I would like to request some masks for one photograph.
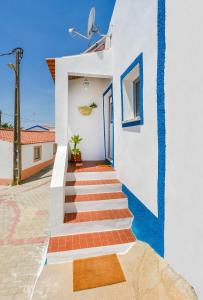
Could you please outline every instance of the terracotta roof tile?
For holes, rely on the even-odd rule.
[[[45,131],[29,131],[21,130],[21,144],[32,144],[50,142],[54,142],[55,140],[55,132]],[[11,142],[13,142],[13,130],[9,129],[0,129],[0,140]]]

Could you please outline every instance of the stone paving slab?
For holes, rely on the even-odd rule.
[[[77,292],[73,292],[73,272],[72,263],[68,263],[51,265],[46,265],[37,283],[32,300],[118,300],[197,300],[197,297],[193,288],[178,274],[159,256],[146,243],[138,242],[138,240],[128,253],[124,255],[119,255],[119,259],[126,278],[126,282]]]
[[[49,235],[48,220],[50,192],[51,167],[34,176],[19,186],[13,187],[0,186],[0,300],[26,300],[30,299],[40,271],[45,261]]]

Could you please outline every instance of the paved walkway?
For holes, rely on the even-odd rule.
[[[48,212],[50,192],[51,169],[46,169],[46,171],[40,173],[21,185],[16,187],[0,187],[0,300],[29,300],[33,292],[37,277],[44,262],[48,241],[49,232],[48,227]]]
[[[33,298],[33,300],[118,300],[197,300],[197,297],[192,287],[168,265],[166,261],[160,258],[147,244],[137,241],[128,253],[124,255],[119,255],[119,259],[126,278],[126,282],[77,292],[73,292],[73,272],[72,263],[67,263],[51,265],[46,265],[37,283]]]
[[[53,300],[69,300],[73,299],[84,300],[159,300],[196,300],[197,298],[194,291],[190,285],[180,276],[145,243],[137,242],[130,251],[126,255],[118,256],[127,280],[125,283],[79,292],[72,293],[72,263],[68,263],[55,265],[44,265],[45,258],[48,242],[49,231],[48,226],[48,206],[49,208],[51,170],[47,170],[18,187],[0,187],[0,300],[31,300]],[[41,276],[37,282],[38,275],[42,271]]]

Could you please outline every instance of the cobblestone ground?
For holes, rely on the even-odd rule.
[[[32,295],[36,280],[45,260],[45,257],[48,241],[49,232],[48,227],[48,214],[50,191],[51,167],[33,177],[28,181],[19,186],[13,187],[0,187],[0,300],[7,300],[28,300]]]

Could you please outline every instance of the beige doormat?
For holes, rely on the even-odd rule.
[[[116,254],[111,254],[113,255],[108,255],[77,260],[73,261],[73,291],[77,291],[94,288],[103,286],[110,285],[126,281],[125,277],[123,272]]]

